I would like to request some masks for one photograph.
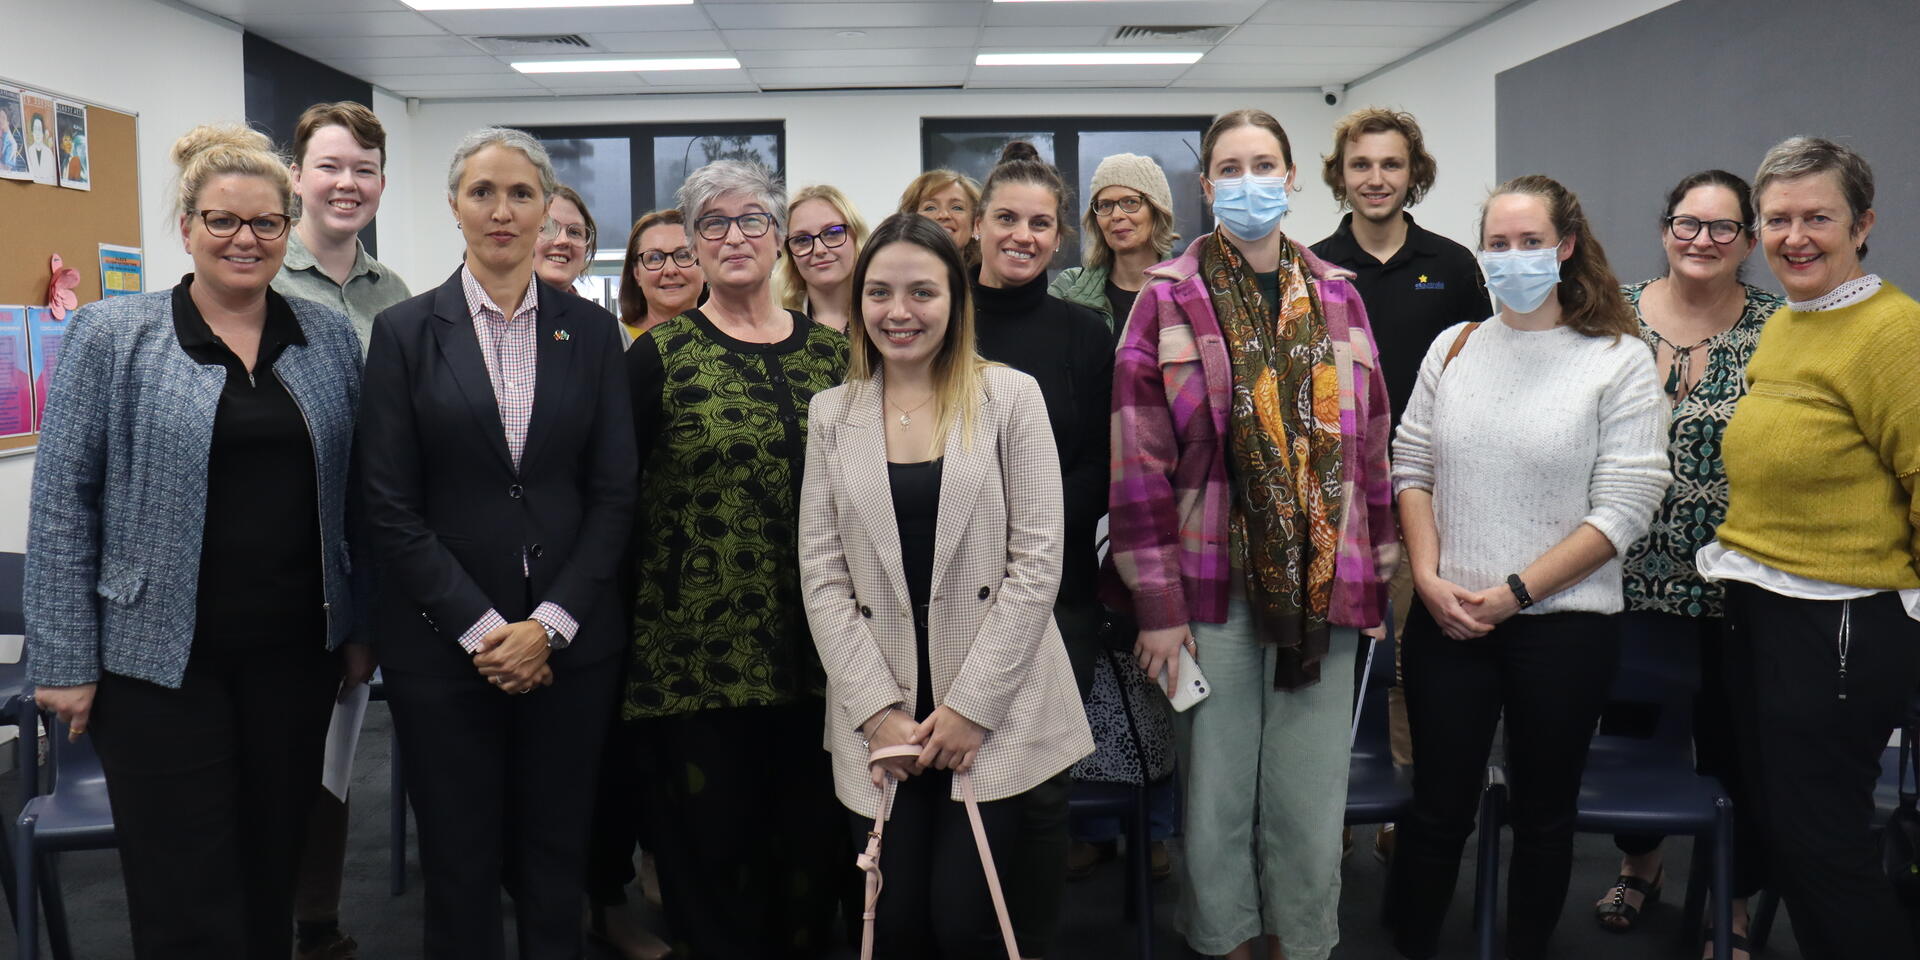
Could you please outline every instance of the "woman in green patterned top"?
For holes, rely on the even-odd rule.
[[[1673,412],[1668,440],[1673,481],[1647,536],[1629,549],[1624,561],[1624,590],[1631,631],[1661,641],[1693,644],[1699,649],[1701,685],[1692,717],[1700,772],[1720,775],[1733,795],[1736,824],[1734,934],[1745,935],[1744,898],[1759,889],[1757,832],[1741,814],[1751,809],[1741,798],[1723,675],[1723,586],[1703,580],[1695,570],[1694,553],[1711,540],[1727,509],[1727,484],[1720,456],[1720,439],[1746,386],[1744,372],[1766,318],[1783,302],[1778,296],[1741,282],[1742,265],[1755,246],[1753,207],[1748,183],[1730,172],[1713,169],[1687,176],[1669,193],[1661,225],[1668,270],[1664,276],[1622,288],[1638,316],[1642,336],[1652,350]],[[1619,877],[1596,904],[1596,915],[1604,928],[1629,931],[1647,900],[1657,896],[1663,882],[1658,835],[1624,835],[1614,838],[1624,855]],[[1607,728],[1645,728],[1654,718],[1635,716],[1631,705],[1613,705],[1607,715]]]
[[[834,799],[828,754],[822,749],[824,674],[809,633],[799,586],[796,531],[809,399],[842,380],[848,359],[845,336],[777,305],[771,277],[786,230],[787,198],[776,177],[756,164],[720,160],[692,173],[677,193],[679,206],[712,293],[708,303],[650,329],[627,350],[643,491],[633,543],[634,635],[624,707],[648,789],[649,832],[676,957],[815,957],[829,948],[838,890],[831,878],[853,875],[845,861],[845,820]]]

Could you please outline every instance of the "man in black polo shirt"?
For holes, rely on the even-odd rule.
[[[1418,371],[1431,342],[1450,326],[1463,321],[1484,321],[1493,314],[1475,256],[1466,247],[1419,227],[1405,209],[1421,200],[1434,181],[1437,165],[1425,149],[1418,123],[1407,113],[1369,106],[1348,115],[1335,127],[1333,152],[1323,158],[1323,177],[1338,202],[1351,209],[1333,234],[1310,248],[1324,260],[1357,273],[1353,281],[1364,302],[1377,347],[1396,428],[1418,380]],[[1394,761],[1403,765],[1411,763],[1411,747],[1395,662],[1396,683],[1390,694],[1389,725]],[[1393,623],[1403,624],[1413,598],[1409,566],[1403,563],[1391,583]],[[1392,855],[1392,824],[1376,833],[1375,852],[1383,861]]]

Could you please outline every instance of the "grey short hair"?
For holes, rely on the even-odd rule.
[[[520,150],[536,168],[539,174],[543,196],[552,196],[558,187],[559,182],[549,154],[536,138],[524,131],[506,127],[492,126],[473,130],[461,140],[453,154],[448,173],[447,187],[449,197],[456,195],[469,158],[484,148],[496,145]]]
[[[757,162],[733,160],[716,160],[691,173],[677,190],[676,199],[690,243],[697,236],[694,224],[706,207],[725,195],[739,194],[760,205],[773,219],[776,242],[783,242],[786,235],[788,203],[786,191],[780,177]]]
[[[1847,147],[1827,139],[1807,136],[1794,136],[1772,147],[1764,156],[1755,177],[1752,192],[1757,205],[1767,187],[1778,181],[1792,180],[1827,172],[1835,173],[1856,228],[1862,216],[1872,208],[1875,189],[1871,168],[1859,154]],[[1868,246],[1863,242],[1857,249],[1858,256],[1865,258]]]

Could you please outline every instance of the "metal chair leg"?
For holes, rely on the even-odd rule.
[[[1727,958],[1732,956],[1730,941],[1732,934],[1732,898],[1733,821],[1731,800],[1723,796],[1715,801],[1713,888],[1714,957]]]
[[[1135,802],[1130,833],[1128,841],[1130,865],[1128,885],[1130,918],[1135,925],[1138,954],[1141,960],[1151,960],[1153,937],[1153,907],[1152,902],[1150,802],[1147,788],[1144,784],[1135,789]]]
[[[1503,770],[1490,766],[1480,805],[1478,848],[1476,871],[1476,899],[1475,908],[1477,955],[1481,960],[1494,960],[1498,957],[1496,927],[1501,847],[1499,833],[1503,816],[1506,787]]]
[[[16,933],[20,960],[38,960],[39,950],[38,912],[36,906],[36,892],[37,878],[35,874],[34,836],[35,820],[31,817],[22,817],[16,825],[15,832],[17,856],[15,860],[16,889],[15,900]]]

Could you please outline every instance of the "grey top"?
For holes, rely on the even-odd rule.
[[[356,239],[356,258],[345,285],[338,284],[321,269],[300,238],[298,228],[287,234],[287,249],[282,268],[272,281],[272,287],[287,298],[308,300],[343,314],[348,318],[359,340],[361,358],[365,358],[375,315],[409,298],[411,294],[403,280],[389,268],[368,255],[363,245]]]
[[[32,483],[24,597],[29,681],[37,685],[70,686],[95,682],[103,670],[176,688],[182,683],[195,631],[210,444],[227,368],[198,363],[183,350],[173,328],[172,288],[87,304],[72,316],[51,381]],[[320,305],[288,299],[307,344],[287,346],[270,366],[306,419],[316,461],[328,648],[345,640],[352,626],[345,516],[348,470],[360,389],[360,355],[345,317]]]

